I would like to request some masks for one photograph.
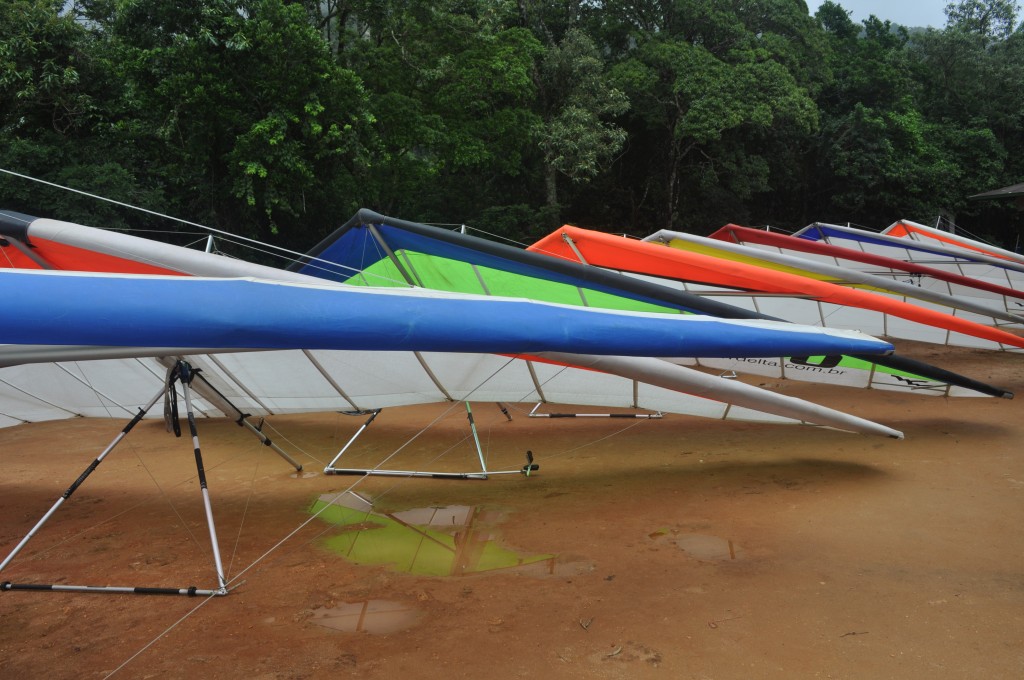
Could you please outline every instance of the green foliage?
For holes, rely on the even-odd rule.
[[[155,210],[163,206],[160,193],[147,188],[119,161],[133,153],[112,125],[121,91],[116,75],[96,51],[89,31],[72,16],[60,14],[63,3],[43,0],[20,0],[0,4],[0,25],[5,26],[5,38],[0,43],[0,166],[51,182],[89,190],[121,201],[142,200]],[[120,227],[126,224],[116,210],[91,198],[6,177],[0,178],[0,200],[5,208],[37,213],[60,215],[68,219],[91,219],[106,226]]]
[[[518,194],[533,155],[537,117],[529,105],[537,97],[532,75],[542,47],[528,30],[508,24],[501,3],[479,2],[385,2],[360,5],[358,19],[349,20],[338,57],[362,77],[376,118],[374,160],[366,176],[365,202],[376,210],[413,219],[449,222],[471,220],[487,207],[529,199]]]
[[[728,221],[796,228],[816,219],[883,226],[901,217],[929,223],[941,215],[1014,244],[1024,213],[966,197],[1024,178],[1024,34],[1016,0],[961,0],[948,4],[945,29],[910,30],[875,17],[855,23],[839,1],[824,2],[812,18],[801,0],[334,0],[294,2],[287,0],[8,0],[0,6],[0,168],[300,249],[310,246],[363,206],[411,220],[467,224],[516,240],[530,239],[563,221],[641,235],[664,225],[705,233]],[[114,204],[1,175],[0,207],[112,227],[151,226],[159,222]]]
[[[987,40],[1000,40],[1008,38],[1013,32],[1016,25],[1017,15],[1020,9],[1019,4],[1014,0],[962,0],[958,2],[951,2],[946,6],[947,30],[975,35]]]
[[[805,135],[817,127],[817,109],[807,90],[785,64],[794,58],[790,40],[808,47],[814,40],[799,41],[800,31],[810,28],[807,23],[780,20],[793,3],[767,0],[754,4],[693,1],[675,3],[673,12],[665,15],[661,23],[671,29],[636,34],[637,47],[614,67],[615,80],[631,100],[634,114],[629,124],[631,155],[625,162],[652,165],[664,179],[661,187],[650,181],[634,188],[632,202],[642,198],[658,226],[679,227],[707,214],[707,197],[710,192],[716,201],[737,203],[769,187],[766,169],[770,163],[757,148],[764,137],[794,129]]]
[[[109,53],[125,66],[124,77],[139,93],[132,110],[138,142],[158,155],[163,179],[185,199],[180,208],[224,228],[256,236],[295,226],[311,214],[322,220],[333,207],[343,206],[338,222],[357,205],[349,194],[366,159],[363,136],[371,121],[360,80],[350,71],[338,67],[301,8],[277,0],[223,1],[181,6],[173,1],[120,2],[110,30],[102,36]]]
[[[576,28],[569,30],[558,44],[549,45],[539,67],[540,113],[541,120],[537,132],[545,166],[546,206],[552,226],[557,226],[561,221],[558,179],[564,176],[577,185],[585,183],[599,174],[608,160],[618,153],[625,141],[626,132],[611,119],[626,112],[630,106],[625,94],[608,81],[597,50],[590,38]]]

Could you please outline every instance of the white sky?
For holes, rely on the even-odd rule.
[[[834,0],[850,13],[851,19],[855,22],[861,22],[873,14],[880,19],[910,27],[932,27],[938,29],[944,28],[946,22],[945,7],[951,0]],[[816,12],[823,0],[806,0],[812,15]]]

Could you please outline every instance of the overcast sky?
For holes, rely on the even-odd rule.
[[[944,9],[950,0],[834,0],[850,13],[853,22],[861,22],[873,14],[880,19],[910,27],[923,27],[930,26],[937,29],[944,28],[946,19]],[[824,0],[806,0],[811,13],[815,13]]]

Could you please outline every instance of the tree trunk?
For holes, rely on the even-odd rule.
[[[560,207],[558,202],[557,183],[557,169],[552,165],[548,164],[545,170],[546,205],[548,209],[550,225],[553,229],[561,226],[560,217]]]

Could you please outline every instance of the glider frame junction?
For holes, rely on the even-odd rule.
[[[202,376],[187,362],[178,359],[169,370],[167,380],[149,402],[139,411],[106,448],[59,498],[29,532],[0,564],[1,573],[55,513],[74,493],[113,450],[161,398],[165,397],[174,419],[175,433],[180,436],[180,430],[177,424],[177,397],[174,384],[180,382],[185,405],[210,539],[218,584],[216,588],[202,589],[192,586],[185,588],[75,585],[15,583],[8,581],[0,582],[0,591],[20,590],[122,594],[209,596],[223,596],[229,593],[222,563],[192,403],[190,385],[195,378]],[[270,446],[267,439],[254,429],[265,445]],[[286,456],[292,465],[299,465]]]

